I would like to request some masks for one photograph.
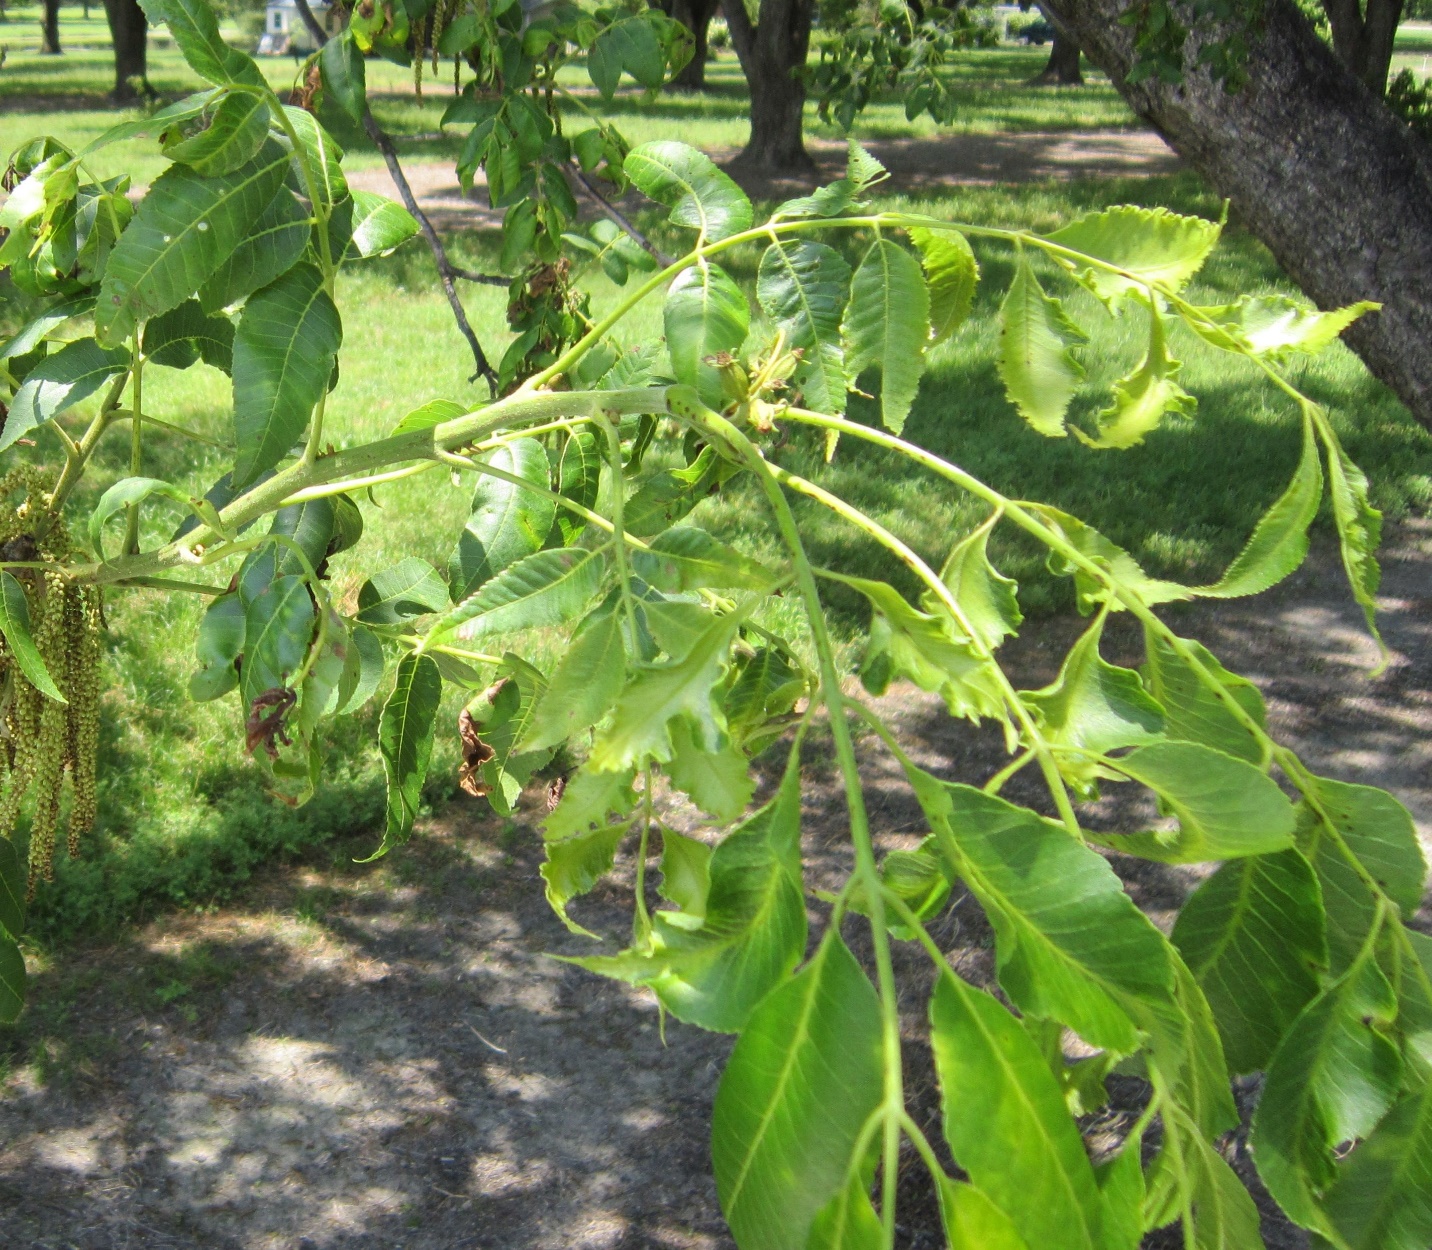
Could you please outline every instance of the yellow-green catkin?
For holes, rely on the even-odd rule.
[[[28,564],[63,565],[73,554],[63,522],[43,516],[44,476],[38,469],[26,465],[0,477],[0,557],[25,593],[34,645],[67,702],[59,703],[35,689],[20,669],[8,644],[0,636],[0,837],[13,837],[27,796],[33,799],[29,852],[30,893],[40,879],[51,879],[66,774],[70,777],[72,794],[67,832],[68,853],[78,854],[80,835],[93,825],[97,810],[95,772],[99,724],[99,665],[101,653],[102,608],[98,588],[70,582],[57,568],[24,567]],[[23,488],[24,501],[12,510],[8,501]]]

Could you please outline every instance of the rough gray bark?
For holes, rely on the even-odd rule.
[[[708,36],[710,23],[718,7],[716,0],[670,0],[669,15],[692,31],[694,39],[694,52],[691,60],[671,82],[671,86],[679,90],[701,91],[705,90],[705,71],[708,52]]]
[[[114,98],[118,101],[127,101],[149,92],[147,77],[147,19],[135,0],[104,0],[107,20],[111,33],[115,57],[115,79]],[[131,82],[138,78],[144,86],[137,91]]]
[[[1365,299],[1383,302],[1383,310],[1360,319],[1344,336],[1375,376],[1392,388],[1420,421],[1432,428],[1432,148],[1396,117],[1338,60],[1289,0],[1267,0],[1265,26],[1251,38],[1248,86],[1232,94],[1196,65],[1200,36],[1193,36],[1184,50],[1188,70],[1181,84],[1167,85],[1152,79],[1131,86],[1125,78],[1134,60],[1133,29],[1119,22],[1127,0],[1045,0],[1073,31],[1085,53],[1108,74],[1125,98],[1232,205],[1238,217],[1271,251],[1290,276],[1320,307],[1329,308]]]
[[[1361,0],[1322,0],[1332,33],[1334,48],[1344,65],[1378,96],[1385,94],[1396,32],[1404,7],[1404,0],[1365,0],[1365,13]]]
[[[722,0],[723,11],[751,94],[751,130],[748,143],[733,163],[742,168],[769,175],[805,174],[815,167],[803,144],[803,111],[806,89],[798,73],[807,60],[814,0],[761,0],[757,24],[752,26],[742,0]]]

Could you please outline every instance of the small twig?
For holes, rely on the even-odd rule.
[[[601,211],[659,263],[664,268],[670,266],[674,259],[657,248],[616,206],[612,204],[574,160],[569,165],[574,175],[590,197],[594,200]]]
[[[507,1050],[495,1044],[485,1037],[479,1032],[469,1023],[463,1022],[466,1027],[487,1047],[497,1053],[505,1055],[509,1053]]]
[[[504,287],[510,286],[510,279],[501,275],[480,273],[453,265],[449,266],[452,277],[476,283]]]
[[[444,247],[429,219],[419,206],[399,161],[391,139],[378,123],[365,101],[362,123],[365,131],[383,156],[390,175],[406,208],[418,223],[437,265],[441,284],[459,329],[468,343],[474,357],[476,372],[469,381],[475,381],[479,376],[486,380],[492,393],[496,394],[498,378],[469,322],[454,285],[455,270],[448,258]],[[314,16],[306,0],[295,0],[297,9],[316,46],[322,48],[329,38]]]

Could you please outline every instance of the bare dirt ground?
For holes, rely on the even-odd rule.
[[[1056,179],[1163,174],[1178,171],[1182,163],[1157,134],[1147,131],[1094,130],[1069,132],[949,135],[915,140],[873,141],[865,145],[890,171],[889,189],[896,192],[926,190],[965,185],[992,185]],[[450,162],[403,162],[403,168],[420,206],[430,218],[446,227],[499,228],[504,212],[489,208],[484,180],[479,177],[470,196],[464,197]],[[819,170],[819,176],[751,180],[738,173],[737,178],[752,195],[775,196],[793,193],[844,174],[847,149],[844,143],[807,139],[807,146]],[[398,192],[384,167],[348,172],[349,184],[395,198]],[[736,149],[712,149],[707,154],[723,165],[736,155]]]
[[[36,972],[31,1008],[18,1027],[0,1036],[0,1244],[8,1250],[464,1250],[729,1250],[706,1155],[710,1105],[729,1040],[672,1024],[663,1044],[650,1000],[546,957],[590,948],[555,921],[541,897],[536,800],[528,814],[507,823],[465,804],[427,823],[409,847],[372,867],[350,862],[365,840],[337,847],[330,861],[272,867],[242,905],[159,920],[115,947],[69,950]],[[1263,687],[1277,732],[1329,776],[1389,786],[1412,810],[1425,838],[1432,829],[1432,525],[1421,521],[1394,530],[1386,547],[1382,624],[1393,658],[1381,676],[1332,554],[1320,551],[1295,578],[1257,602],[1175,609],[1176,624]],[[997,741],[947,717],[928,697],[904,688],[879,702],[922,763],[946,776],[980,780],[1002,760]],[[806,767],[806,845],[812,885],[832,886],[848,866],[842,799],[819,750]],[[883,847],[911,845],[924,827],[888,755],[867,741],[862,754],[874,825]],[[1004,655],[1027,685],[1046,681],[1081,625],[1077,618],[1032,624]],[[937,939],[967,976],[989,976],[991,936],[976,907],[965,899],[936,928]],[[933,1122],[929,1065],[919,1036],[927,974],[911,954],[900,965],[917,1114]],[[1166,927],[1196,873],[1116,859],[1132,895]],[[629,922],[630,878],[616,878],[574,909],[613,944]],[[927,1194],[912,1166],[901,1243],[910,1250],[939,1246]],[[1084,813],[1090,825],[1129,829],[1153,813],[1118,791]],[[1116,1130],[1139,1094],[1116,1081],[1114,1109],[1089,1127],[1092,1140]],[[1109,635],[1108,658],[1137,663],[1136,634],[1121,624]],[[1297,1232],[1270,1218],[1270,1250],[1302,1248]],[[1010,796],[1038,804],[1038,794],[1016,777]]]

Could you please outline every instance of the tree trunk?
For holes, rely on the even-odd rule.
[[[761,0],[758,25],[752,26],[742,0],[722,0],[722,6],[751,95],[751,128],[748,143],[734,163],[741,168],[770,175],[805,175],[816,167],[803,145],[804,82],[798,74],[807,59],[814,0]]]
[[[1250,38],[1249,85],[1232,94],[1197,64],[1203,36],[1193,35],[1184,49],[1187,73],[1177,85],[1126,81],[1134,55],[1134,29],[1120,22],[1127,0],[1046,0],[1072,29],[1085,53],[1109,75],[1123,96],[1234,208],[1240,220],[1267,245],[1290,276],[1321,307],[1330,308],[1365,299],[1383,302],[1382,312],[1366,315],[1345,336],[1375,376],[1392,388],[1422,423],[1432,428],[1432,199],[1432,148],[1382,105],[1318,37],[1290,0],[1265,0],[1265,26]]]
[[[152,93],[147,80],[147,20],[136,0],[103,0],[115,53],[115,79],[114,100],[125,101]],[[131,80],[140,79],[143,86],[136,90]]]
[[[44,0],[42,12],[42,36],[39,51],[40,55],[58,55],[62,53],[59,30],[59,0]]]
[[[670,16],[689,28],[694,36],[694,52],[691,60],[672,81],[671,86],[678,90],[705,91],[705,70],[708,51],[708,38],[709,26],[717,8],[715,0],[670,0]]]
[[[1031,85],[1082,85],[1084,81],[1080,69],[1081,52],[1078,44],[1056,28],[1047,64],[1040,74],[1031,80]]]
[[[1405,0],[1367,0],[1365,17],[1359,0],[1322,0],[1332,30],[1334,49],[1347,68],[1378,96],[1385,94],[1396,31],[1402,15]]]

